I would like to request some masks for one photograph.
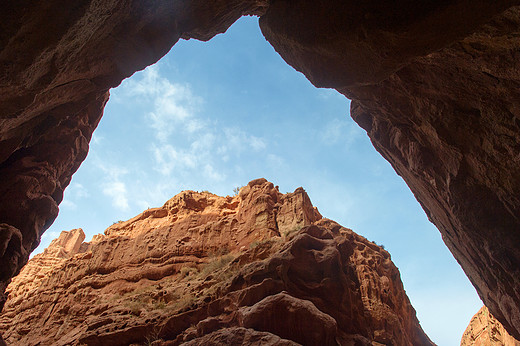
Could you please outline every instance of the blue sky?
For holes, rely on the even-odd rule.
[[[280,187],[280,192],[290,192],[302,185],[314,204],[324,216],[330,218],[385,247],[400,270],[403,282],[424,330],[437,345],[459,345],[461,336],[470,319],[482,305],[474,289],[442,241],[439,232],[429,221],[408,187],[372,146],[365,132],[354,123],[349,115],[350,101],[333,90],[314,88],[305,77],[286,64],[261,35],[256,18],[247,17],[238,21],[223,35],[219,35],[208,42],[180,41],[159,63],[135,74],[113,90],[103,118],[93,137],[89,154],[65,192],[58,219],[44,235],[40,246],[35,253],[40,252],[63,230],[83,227],[88,240],[116,221],[129,219],[149,207],[157,207],[182,190],[207,190],[220,195],[232,195],[234,187],[245,185],[252,179],[264,177]]]

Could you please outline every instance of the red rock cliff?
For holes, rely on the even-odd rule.
[[[88,243],[81,243],[84,237],[82,230],[65,231],[41,254],[34,256],[8,287],[9,297],[0,320],[0,329],[9,345],[122,345],[155,341],[166,346],[186,342],[190,345],[213,344],[248,344],[256,340],[283,345],[371,345],[378,344],[413,345],[433,345],[422,330],[401,283],[399,272],[384,249],[332,221],[322,218],[302,188],[284,195],[263,178],[251,182],[234,197],[220,197],[210,193],[182,192],[159,208],[149,209],[130,220],[115,224]]]
[[[317,86],[333,87],[352,100],[351,115],[358,124],[366,130],[375,147],[392,165],[408,184],[430,219],[440,229],[444,241],[474,285],[484,303],[512,334],[520,339],[520,186],[520,163],[518,154],[520,149],[520,42],[518,38],[520,25],[520,9],[518,1],[494,1],[488,2],[452,1],[346,2],[341,5],[335,2],[275,1],[259,22],[267,39],[287,62],[303,73]]]
[[[497,320],[492,316],[487,308],[484,305],[472,318],[462,337],[461,346],[520,346],[520,342],[511,336]]]
[[[28,1],[5,2],[0,15],[0,104],[3,112],[0,118],[0,258],[0,293],[27,260],[29,253],[37,246],[41,235],[56,217],[64,188],[86,155],[90,138],[102,114],[109,90],[131,74],[159,60],[180,37],[207,40],[228,28],[241,14],[261,15],[261,28],[267,39],[287,62],[303,73],[317,86],[333,87],[353,100],[351,115],[367,132],[376,148],[405,180],[476,288],[484,303],[511,334],[520,339],[520,184],[519,153],[520,113],[519,38],[520,0],[473,1],[467,0],[419,1],[374,1],[232,0],[202,1],[130,0]]]

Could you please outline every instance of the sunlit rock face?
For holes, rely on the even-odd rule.
[[[472,318],[461,339],[461,346],[520,346],[520,342],[511,336],[504,328],[494,317],[484,305]]]
[[[185,342],[192,345],[224,344],[233,345],[250,343],[285,345],[433,345],[421,328],[401,282],[399,272],[384,249],[330,220],[322,218],[303,189],[299,188],[293,193],[281,194],[272,183],[260,178],[243,187],[236,197],[220,197],[207,192],[184,191],[159,208],[149,209],[128,221],[116,223],[87,243],[82,243],[84,235],[81,229],[64,232],[41,254],[34,256],[8,287],[9,298],[0,317],[0,330],[9,345],[123,345],[156,341],[160,344],[175,345]]]
[[[64,188],[87,154],[89,140],[102,114],[109,90],[131,74],[155,62],[166,53],[179,38],[207,40],[224,31],[239,17],[246,14],[258,15],[264,36],[289,64],[306,75],[317,86],[333,87],[353,100],[351,115],[367,132],[376,148],[405,180],[431,220],[437,225],[446,243],[476,288],[485,305],[513,336],[520,338],[520,177],[519,34],[520,0],[474,1],[467,0],[417,1],[317,1],[289,0],[176,1],[156,0],[114,1],[14,1],[4,4],[0,16],[0,104],[3,111],[0,117],[0,262],[0,292],[20,269],[38,243],[42,233],[56,217]]]

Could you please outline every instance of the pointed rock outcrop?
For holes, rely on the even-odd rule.
[[[124,345],[154,341],[156,345],[242,343],[284,345],[372,345],[379,344],[412,345],[433,345],[422,330],[400,280],[399,272],[384,249],[330,220],[322,218],[302,187],[283,195],[271,182],[258,178],[242,188],[237,196],[220,197],[207,192],[184,191],[166,202],[162,207],[150,209],[127,221],[116,223],[87,243],[81,243],[84,237],[82,230],[65,231],[41,254],[34,257],[8,287],[9,298],[0,319],[0,330],[8,343],[14,345]]]
[[[520,346],[520,342],[511,336],[502,325],[489,311],[484,305],[472,318],[462,337],[461,346]]]

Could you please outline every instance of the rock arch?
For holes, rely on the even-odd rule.
[[[520,127],[520,6],[520,1],[506,0],[476,2],[467,0],[422,1],[343,1],[233,0],[229,1],[97,0],[55,1],[16,1],[3,6],[0,36],[0,102],[3,111],[0,117],[0,251],[2,292],[9,279],[26,263],[29,253],[38,245],[40,236],[56,217],[64,189],[87,154],[90,138],[102,114],[110,89],[135,72],[157,61],[181,38],[207,40],[226,29],[242,15],[258,15],[264,35],[282,57],[318,87],[333,87],[352,100],[351,115],[366,130],[376,148],[405,180],[431,220],[440,230],[446,243],[471,280],[487,307],[514,337],[520,338]]]

